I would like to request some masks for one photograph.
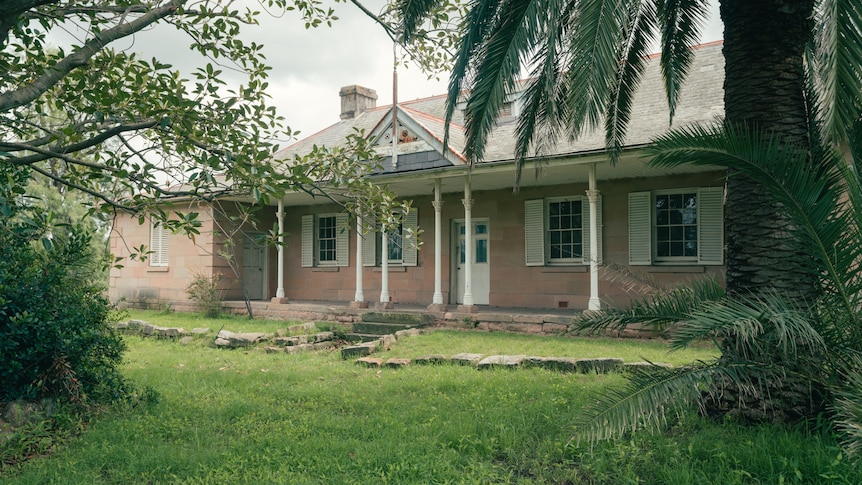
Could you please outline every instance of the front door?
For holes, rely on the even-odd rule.
[[[454,242],[456,258],[456,277],[455,292],[457,304],[463,304],[465,275],[464,265],[467,257],[470,257],[472,264],[472,282],[471,286],[474,304],[489,305],[490,283],[490,272],[489,223],[488,219],[474,219],[472,223],[472,248],[468,251],[465,244],[466,228],[463,220],[455,222],[454,234],[458,238]]]
[[[243,253],[243,284],[250,300],[255,300],[263,299],[265,287],[264,283],[265,269],[265,247],[264,247],[248,237],[244,238]]]

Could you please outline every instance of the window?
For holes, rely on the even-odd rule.
[[[151,221],[150,242],[149,267],[168,267],[168,240],[169,230],[157,221]]]
[[[409,213],[404,215],[400,224],[388,232],[388,249],[387,256],[389,265],[417,266],[417,251],[415,239],[404,239],[404,228],[416,228],[418,223],[418,215],[416,209],[411,209]],[[363,266],[379,266],[382,261],[382,231],[376,231],[373,237],[366,236],[363,246]]]
[[[540,199],[525,201],[525,230],[526,266],[532,266],[578,264],[586,264],[590,262],[589,202],[586,196],[571,196],[573,197]],[[599,251],[596,260],[601,261],[602,255],[601,230],[602,224],[601,195],[597,201],[597,219],[599,230],[597,235]]]
[[[320,214],[318,215],[307,215],[302,218],[302,267],[329,266],[349,266],[349,233],[347,229],[347,214]]]
[[[723,264],[723,204],[724,192],[722,187],[705,187],[698,188],[629,193],[629,263],[633,265],[647,265],[655,263],[698,264]]]

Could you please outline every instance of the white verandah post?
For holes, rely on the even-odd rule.
[[[463,306],[471,308],[474,304],[472,290],[472,260],[473,254],[472,209],[473,200],[472,199],[470,178],[469,175],[465,178],[464,198],[462,201],[465,210],[464,214],[465,218],[464,226],[465,236],[464,244],[465,248],[464,277],[464,285]]]
[[[439,178],[435,179],[434,190],[434,200],[432,203],[435,210],[435,241],[434,268],[435,288],[432,300],[432,305],[443,305],[442,286],[442,214],[443,202],[441,198],[441,183]]]
[[[597,213],[597,200],[601,191],[597,191],[596,172],[596,164],[594,163],[589,166],[589,185],[586,194],[589,200],[590,248],[590,297],[588,303],[588,310],[597,311],[601,309],[598,286],[598,234]]]

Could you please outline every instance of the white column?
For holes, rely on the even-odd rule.
[[[277,214],[278,234],[277,238],[278,242],[277,258],[278,262],[277,277],[277,283],[276,298],[284,298],[285,295],[284,290],[284,217],[284,204],[282,199],[279,199],[278,204],[278,209]]]
[[[598,286],[598,235],[597,212],[597,200],[600,193],[597,189],[596,176],[596,164],[591,164],[589,168],[589,186],[586,192],[589,201],[590,247],[590,297],[588,303],[588,309],[597,311],[601,309]]]
[[[442,286],[442,214],[443,202],[441,199],[441,188],[440,179],[435,179],[435,198],[432,203],[435,210],[435,244],[434,265],[435,290],[433,295],[432,304],[443,305]]]
[[[356,243],[356,275],[355,288],[356,286],[354,301],[359,302],[365,301],[363,289],[363,240],[364,236],[362,231],[363,225],[363,221],[361,216],[357,216],[356,225],[356,234],[357,238]]]
[[[465,187],[464,191],[465,197],[462,201],[465,209],[465,240],[464,285],[463,306],[473,306],[472,281],[472,263],[473,249],[472,218],[471,210],[473,202],[471,192],[470,180],[469,176],[465,180]]]
[[[388,242],[387,227],[385,224],[381,226],[382,235],[381,250],[381,284],[380,303],[387,303],[390,301],[389,290],[388,259]]]

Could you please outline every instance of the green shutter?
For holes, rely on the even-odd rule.
[[[544,248],[544,201],[543,199],[525,201],[525,258],[527,266],[543,266],[545,263]]]
[[[629,265],[650,265],[652,262],[651,202],[652,198],[650,192],[628,193]]]
[[[301,250],[301,267],[312,267],[314,264],[314,215],[304,215],[302,219]]]
[[[591,229],[590,222],[589,199],[587,196],[582,196],[582,242],[584,263],[588,265],[591,261],[590,246],[590,235]],[[603,260],[602,239],[603,228],[602,209],[602,195],[598,195],[596,202],[597,232],[597,245],[598,253],[596,261],[601,264]]]
[[[337,230],[336,243],[336,265],[344,267],[349,265],[349,254],[350,250],[349,245],[349,237],[350,233],[348,225],[348,213],[340,213],[336,215],[336,226]]]
[[[415,235],[418,229],[418,213],[416,208],[411,208],[408,214],[405,215],[401,226],[413,229],[414,236],[408,239],[402,238],[402,266],[417,266],[418,255],[417,254],[417,243]]]
[[[723,264],[724,247],[723,234],[724,217],[723,219],[724,191],[723,187],[705,187],[699,189],[698,198],[698,233],[699,263],[707,265],[719,265]]]

